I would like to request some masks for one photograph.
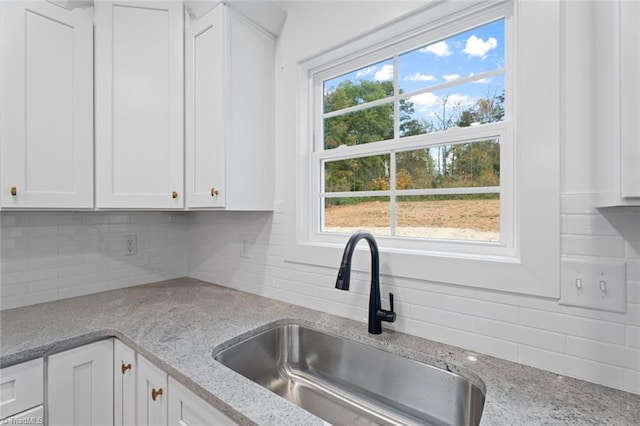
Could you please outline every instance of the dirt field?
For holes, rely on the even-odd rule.
[[[495,241],[499,239],[499,200],[470,200],[426,201],[399,202],[397,206],[397,234],[404,236],[420,236],[440,238],[466,239],[486,241]],[[372,201],[350,205],[330,206],[325,213],[325,230],[336,232],[350,232],[357,229],[367,229],[375,231],[379,235],[389,234],[389,203]]]

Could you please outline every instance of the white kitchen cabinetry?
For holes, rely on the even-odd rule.
[[[47,410],[48,424],[52,426],[58,425],[71,426],[113,425],[113,339],[108,339],[62,352],[48,357]]]
[[[114,343],[114,417],[116,425],[127,426],[136,426],[136,375],[138,371],[135,352],[115,338]]]
[[[19,423],[18,420],[33,417],[42,417],[44,397],[43,396],[44,383],[43,366],[43,358],[33,360],[7,367],[0,370],[0,423],[5,424]]]
[[[93,8],[70,11],[45,1],[28,2],[1,2],[0,7],[0,157],[0,204],[2,208],[93,208]]]
[[[614,2],[594,2],[595,13],[594,28],[594,65],[596,112],[594,119],[597,151],[596,164],[598,207],[634,205],[640,207],[640,122],[639,118],[640,106],[640,59],[640,3],[633,1],[616,1]]]
[[[185,130],[186,208],[217,208],[229,210],[272,210],[274,193],[274,75],[275,41],[273,36],[225,4],[220,4],[192,24],[185,30]]]
[[[137,375],[137,425],[142,426],[155,426],[167,424],[167,384],[168,378],[167,374],[152,364],[138,353],[137,358],[137,364],[138,368]]]
[[[179,209],[184,207],[183,180],[184,135],[183,130],[183,29],[184,14],[182,2],[101,0],[95,3],[96,64],[95,71],[96,117],[96,208],[111,208]]]
[[[237,425],[232,420],[182,385],[171,377],[169,377],[169,391],[168,426],[190,426],[209,425],[226,426]]]

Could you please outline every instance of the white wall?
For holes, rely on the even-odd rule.
[[[39,212],[11,212],[3,211],[0,215],[1,262],[0,267],[0,309],[7,309],[162,280],[186,276],[186,213],[76,212],[53,213]],[[125,235],[137,235],[137,256],[125,256]]]
[[[444,284],[382,276],[382,292],[394,291],[398,315],[397,323],[383,325],[405,332],[640,394],[640,208],[595,210],[592,172],[596,164],[592,134],[591,64],[589,53],[590,22],[589,10],[577,2],[566,6],[565,38],[568,50],[577,51],[565,69],[564,139],[560,148],[562,169],[561,232],[562,256],[578,256],[588,259],[612,258],[627,259],[627,314],[618,314],[561,306],[554,300],[451,286]],[[411,9],[412,4],[387,2],[323,3],[286,3],[288,17],[279,41],[279,66],[277,70],[277,157],[276,209],[274,214],[199,213],[188,217],[190,240],[188,257],[190,276],[366,322],[369,275],[356,273],[350,293],[337,291],[334,287],[339,258],[334,269],[284,262],[284,204],[296,185],[288,171],[296,161],[296,104],[297,62],[360,34]],[[248,238],[251,246],[248,260],[241,257],[240,242]]]

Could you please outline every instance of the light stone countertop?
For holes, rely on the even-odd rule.
[[[366,324],[192,279],[184,278],[3,311],[0,315],[0,368],[109,337],[118,338],[240,424],[279,425],[324,425],[322,420],[216,362],[212,357],[212,350],[230,345],[279,323],[295,323],[308,326],[457,372],[479,385],[486,385],[486,399],[481,425],[640,425],[640,396],[476,353],[477,361],[468,361],[469,351],[386,329],[378,336],[368,335]]]

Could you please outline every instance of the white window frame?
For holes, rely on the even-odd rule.
[[[319,156],[313,150],[315,122],[319,117],[317,99],[322,97],[322,72],[328,69],[350,71],[357,68],[353,64],[373,63],[389,57],[389,50],[406,51],[497,19],[505,17],[505,58],[511,58],[506,64],[505,83],[507,108],[504,122],[487,124],[473,129],[464,128],[465,138],[500,137],[501,153],[501,221],[509,221],[501,230],[501,243],[377,237],[381,254],[381,273],[387,275],[547,297],[559,298],[559,158],[561,97],[560,92],[560,9],[558,1],[528,2],[512,1],[462,2],[453,1],[432,5],[394,21],[359,38],[320,54],[299,64],[297,183],[291,210],[285,212],[296,220],[287,220],[285,230],[285,260],[337,268],[348,235],[319,233],[319,179],[321,175]],[[371,147],[342,147],[329,155],[338,158],[342,154],[353,154]],[[368,258],[362,254],[356,256],[353,268],[368,271]],[[400,148],[397,141],[372,143],[387,151]],[[402,149],[418,144],[419,137],[407,137],[400,142]],[[433,139],[451,140],[451,133],[429,135]],[[544,33],[535,29],[545,27]],[[380,190],[374,195],[384,195]]]

